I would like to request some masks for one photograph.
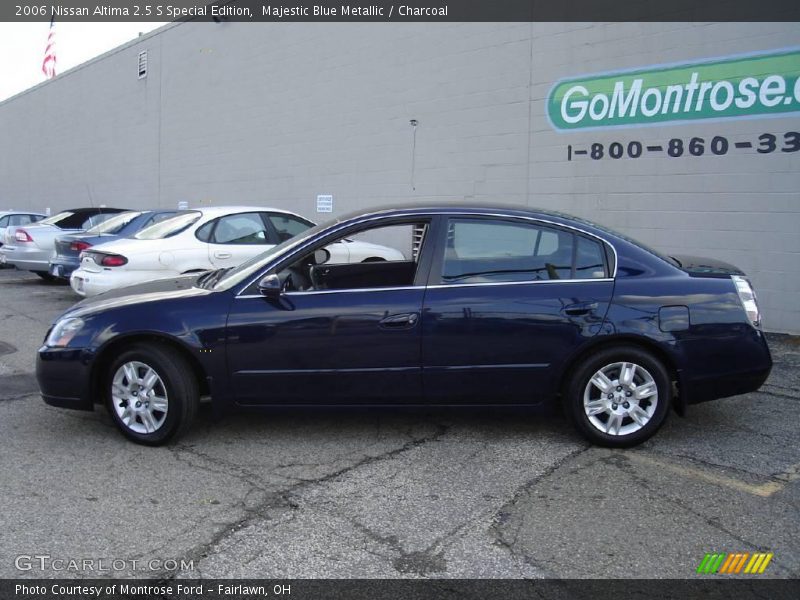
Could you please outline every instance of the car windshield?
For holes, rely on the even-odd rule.
[[[65,211],[49,217],[38,222],[38,224],[45,225],[57,225],[63,220],[75,214],[75,213],[69,211]]]
[[[242,263],[229,271],[218,281],[213,286],[213,290],[225,290],[243,281],[256,273],[277,256],[304,242],[332,224],[334,222],[330,221],[329,222],[314,226],[256,256]]]
[[[87,233],[96,235],[103,234],[116,234],[132,221],[135,218],[142,214],[141,212],[131,211],[121,213],[110,218],[87,230]]]
[[[158,223],[151,225],[143,229],[134,236],[135,239],[148,240],[163,239],[178,234],[197,221],[203,214],[198,211],[187,211],[178,213],[174,216]]]

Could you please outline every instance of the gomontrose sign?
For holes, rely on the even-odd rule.
[[[575,78],[560,81],[552,88],[547,105],[548,116],[556,129],[567,130],[645,124],[687,120],[731,118],[800,111],[800,49],[774,53],[623,72]]]

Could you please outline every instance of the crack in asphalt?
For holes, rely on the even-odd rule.
[[[556,575],[543,565],[549,562],[529,556],[526,552],[519,550],[515,547],[522,527],[521,521],[514,532],[513,539],[509,539],[501,527],[508,517],[510,513],[517,505],[521,498],[567,463],[588,451],[593,447],[587,443],[585,445],[572,451],[551,465],[538,475],[520,486],[512,493],[510,499],[495,512],[495,520],[490,527],[490,531],[495,540],[495,545],[504,549],[513,557],[521,560],[526,564],[542,573],[543,577],[552,578]]]
[[[184,554],[187,560],[199,560],[208,556],[210,550],[221,543],[228,537],[259,519],[267,521],[274,520],[269,513],[276,509],[295,511],[303,507],[294,499],[303,491],[310,487],[328,482],[368,465],[387,460],[440,438],[448,432],[449,426],[436,423],[436,431],[428,435],[408,441],[401,446],[378,455],[368,456],[336,471],[316,478],[303,479],[281,490],[270,491],[252,480],[255,475],[225,461],[207,455],[190,446],[177,445],[170,448],[174,456],[176,452],[185,452],[229,470],[225,472],[235,478],[264,493],[266,497],[255,506],[247,506],[244,498],[233,506],[243,512],[241,517],[222,525],[209,541],[198,545]],[[171,582],[178,577],[179,571],[163,571],[153,574],[157,581]],[[165,544],[173,541],[179,536],[172,536]],[[201,465],[192,464],[197,468],[205,468]],[[212,470],[219,475],[220,471]]]

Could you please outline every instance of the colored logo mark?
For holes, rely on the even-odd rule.
[[[771,553],[744,553],[706,553],[703,559],[697,568],[697,574],[760,574],[764,572],[775,554]]]

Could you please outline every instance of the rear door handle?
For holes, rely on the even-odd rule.
[[[418,313],[408,313],[404,314],[397,314],[388,316],[382,319],[379,323],[382,328],[396,329],[409,328],[413,327],[417,322],[419,317]]]
[[[579,302],[567,306],[563,309],[566,314],[571,315],[577,316],[581,315],[585,315],[596,310],[598,306],[598,302]]]
[[[215,258],[224,259],[230,258],[233,255],[229,252],[223,251],[216,251],[215,250],[214,255]]]

